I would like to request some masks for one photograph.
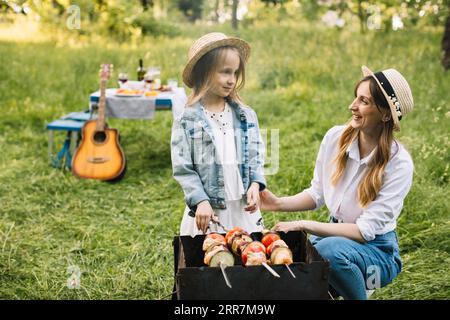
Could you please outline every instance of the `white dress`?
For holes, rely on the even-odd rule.
[[[233,127],[233,114],[230,106],[226,104],[223,112],[211,112],[205,109],[203,111],[213,132],[216,149],[217,161],[222,164],[223,168],[225,195],[226,209],[213,209],[220,222],[227,230],[238,226],[251,233],[262,230],[262,216],[259,209],[252,214],[245,211],[244,208],[247,205],[241,195],[245,193],[238,165]],[[186,206],[180,228],[180,235],[189,235],[194,236],[198,234],[204,234],[197,227],[194,217],[189,216],[189,207]],[[226,233],[223,229],[219,227],[215,224],[211,223],[208,232],[215,232]]]

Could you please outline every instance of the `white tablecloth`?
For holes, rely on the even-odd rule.
[[[174,119],[180,116],[187,101],[187,97],[183,87],[179,87],[170,92],[161,92],[156,96],[149,96],[127,97],[114,95],[117,89],[106,89],[106,101],[105,116],[112,118],[141,119],[152,119],[157,108],[158,102],[164,102],[170,99],[171,108]],[[90,95],[90,107],[97,103],[100,94],[98,90]]]

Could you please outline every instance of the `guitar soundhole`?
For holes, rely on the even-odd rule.
[[[101,143],[105,142],[105,141],[107,137],[106,133],[103,131],[97,131],[96,133],[95,131],[94,138],[93,136],[95,142],[97,143]]]

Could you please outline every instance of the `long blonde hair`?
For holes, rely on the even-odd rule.
[[[245,83],[245,61],[237,48],[230,46],[222,46],[214,49],[205,54],[195,65],[192,72],[193,86],[191,95],[188,98],[187,106],[191,106],[197,102],[211,89],[213,78],[226,56],[227,50],[235,50],[239,55],[240,62],[237,72],[237,79],[236,84],[227,99],[243,104],[243,102],[238,93],[239,90],[242,89]]]
[[[389,121],[383,122],[383,126],[375,152],[368,164],[367,172],[361,180],[358,187],[357,194],[357,198],[361,206],[365,207],[377,197],[383,183],[384,171],[387,164],[391,156],[391,150],[392,142],[395,141],[393,135],[394,123],[391,116]],[[340,138],[339,143],[339,148],[338,153],[334,161],[336,169],[331,178],[332,185],[336,186],[343,175],[345,170],[348,157],[347,150],[350,145],[359,134],[359,130],[354,128],[348,124]],[[355,91],[355,95],[360,84],[365,81],[369,81],[369,89],[375,104],[379,111],[383,112],[382,110],[390,115],[390,108],[388,103],[373,77],[365,77],[356,84]]]

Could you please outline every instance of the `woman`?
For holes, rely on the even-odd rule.
[[[401,211],[404,200],[411,187],[413,172],[413,163],[409,154],[401,144],[394,139],[393,132],[400,130],[399,122],[413,107],[413,100],[409,84],[397,70],[389,69],[374,73],[363,65],[362,69],[364,77],[355,87],[355,98],[349,107],[353,117],[347,125],[334,127],[329,130],[322,141],[316,163],[311,187],[294,196],[278,198],[267,189],[261,192],[261,209],[273,211],[301,211],[317,209],[325,204],[330,212],[330,224],[304,220],[278,223],[273,229],[280,231],[302,230],[312,234],[311,241],[323,258],[330,261],[330,285],[346,299],[367,299],[366,289],[373,289],[384,286],[391,282],[401,270],[401,263],[396,232],[396,221]]]

